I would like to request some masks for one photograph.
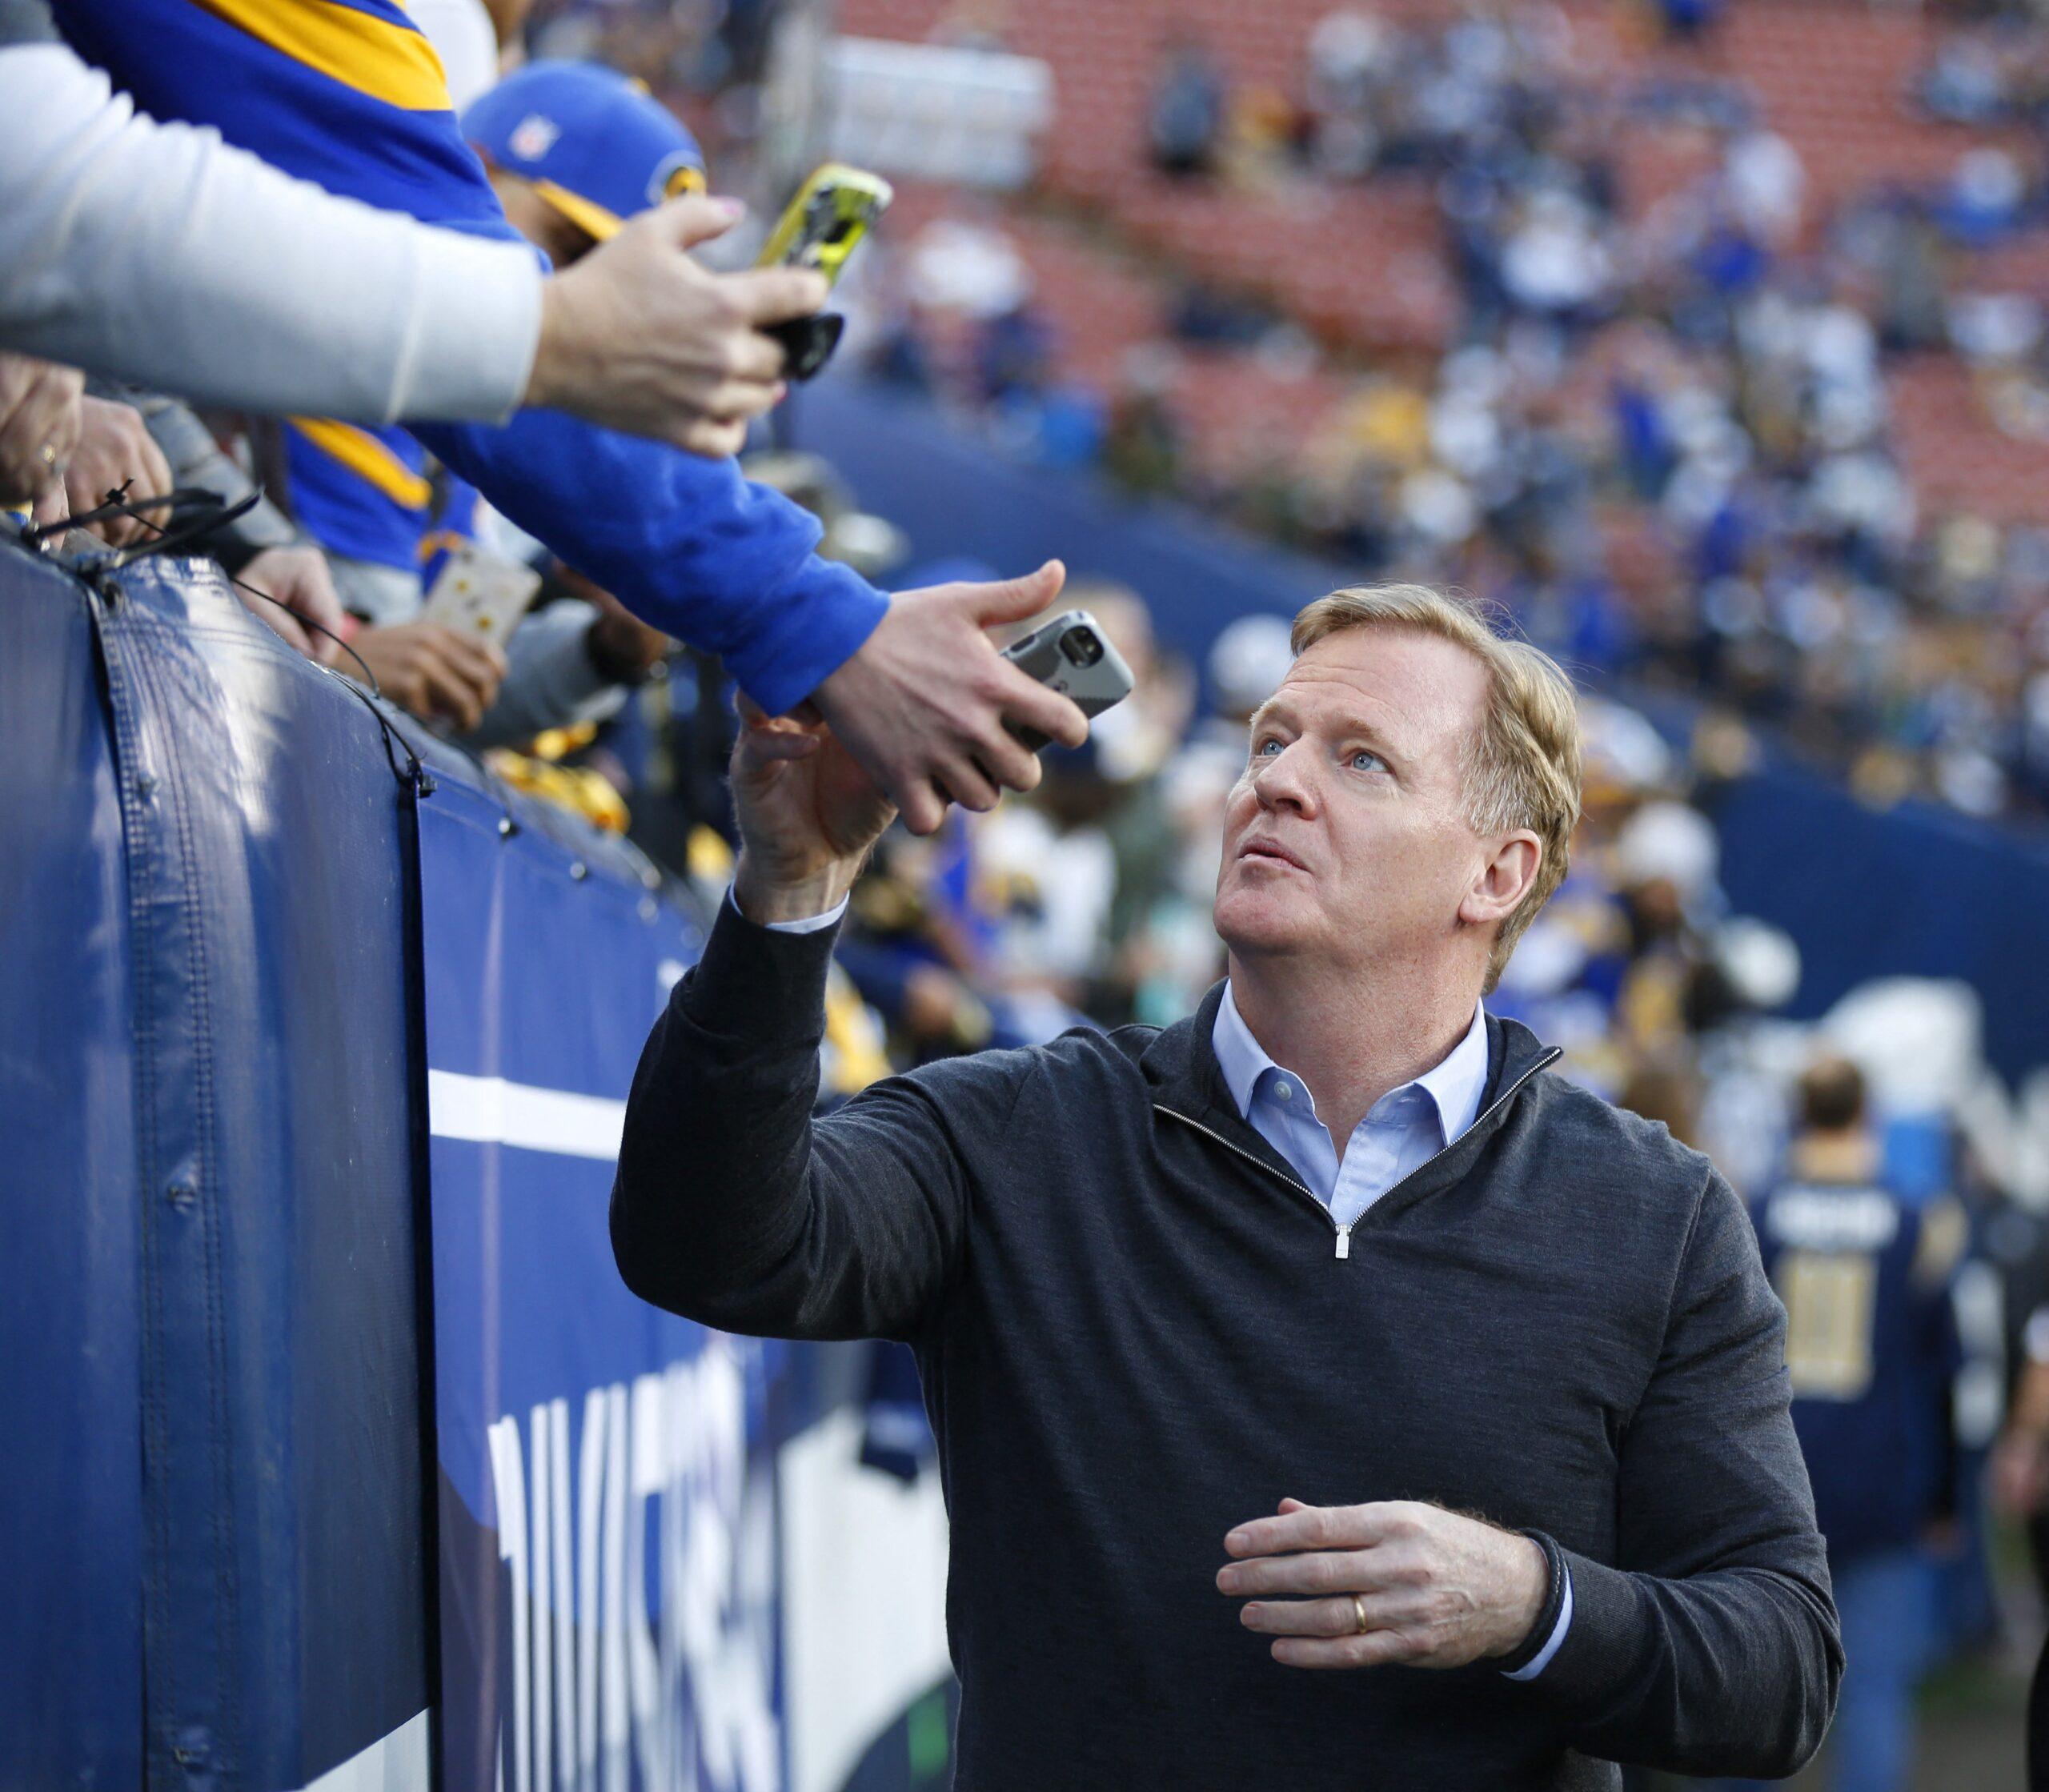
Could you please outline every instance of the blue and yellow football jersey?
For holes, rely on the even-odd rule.
[[[462,140],[439,54],[395,0],[54,0],[53,10],[66,36],[86,59],[104,67],[154,115],[213,125],[227,138],[283,169],[339,193],[443,223],[502,238],[512,235],[477,158]]]
[[[1918,1210],[1879,1183],[1791,1181],[1766,1195],[1752,1210],[1765,1265],[1788,1315],[1786,1351],[1794,1423],[1812,1481],[1818,1525],[1835,1557],[1911,1545],[1946,1503],[1955,1464],[1948,1413],[1949,1389],[1962,1361],[1951,1291],[1966,1231],[1961,1209],[1947,1199]]]

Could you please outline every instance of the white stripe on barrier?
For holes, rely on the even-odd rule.
[[[430,1792],[431,1780],[428,1710],[423,1710],[395,1730],[315,1778],[304,1792]]]
[[[786,1690],[792,1792],[837,1792],[880,1735],[916,1700],[944,1682],[950,1670],[944,1618],[948,1530],[938,1473],[929,1465],[910,1486],[860,1464],[864,1421],[856,1409],[840,1407],[779,1450]]]
[[[436,1137],[497,1144],[563,1155],[610,1161],[616,1159],[620,1146],[625,1109],[624,1101],[433,1069],[428,1071],[429,1129]]]

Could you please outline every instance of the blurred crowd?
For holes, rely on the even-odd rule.
[[[1887,372],[1903,355],[1960,357],[2001,427],[2026,439],[2042,435],[2044,332],[2034,299],[1967,290],[1958,258],[2015,237],[2041,215],[2039,146],[1986,140],[1925,191],[1875,188],[1821,213],[1800,156],[1740,82],[1718,75],[1596,80],[1564,12],[1538,6],[1461,8],[1438,25],[1404,23],[1348,5],[1315,26],[1291,90],[1240,81],[1223,46],[1189,29],[1161,42],[1141,142],[1160,175],[1230,198],[1248,223],[1307,188],[1358,186],[1425,194],[1455,314],[1441,349],[1321,342],[1272,303],[1166,264],[1161,331],[1133,337],[1112,377],[1076,374],[1064,352],[1076,330],[995,208],[968,206],[924,226],[871,350],[877,370],[989,415],[1005,439],[1050,460],[1101,466],[1137,493],[1173,492],[1362,572],[1451,583],[1503,601],[1534,637],[1585,671],[1627,671],[1715,692],[1886,800],[1921,793],[1975,815],[2039,817],[2049,811],[2049,531],[1918,503],[1888,403]],[[1997,19],[1960,27],[1903,103],[1947,119],[2033,125],[2042,27]],[[1206,419],[1176,399],[1177,368],[1218,351],[1239,355],[1305,395],[1280,423]],[[1655,131],[1710,146],[1692,174],[1648,203],[1632,203],[1618,146]],[[1712,39],[1716,7],[1674,0],[1660,23],[1680,40]],[[1400,275],[1366,261],[1362,281]]]

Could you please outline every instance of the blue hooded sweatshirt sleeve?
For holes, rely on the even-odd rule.
[[[818,525],[801,507],[745,479],[732,460],[711,460],[544,411],[525,411],[506,425],[422,426],[417,437],[506,515],[652,624],[720,656],[748,694],[772,714],[799,703],[860,646],[884,615],[888,599],[849,570],[817,558]],[[73,46],[155,117],[215,126],[226,139],[330,190],[433,222],[507,238],[512,234],[479,160],[463,141],[434,54],[396,0],[54,0],[53,10]]]
[[[812,551],[821,531],[814,518],[776,493],[744,479],[732,460],[715,461],[597,428],[560,413],[531,409],[503,425],[422,425],[414,432],[433,453],[497,508],[653,625],[720,656],[748,696],[772,715],[793,708],[857,649],[880,619],[888,599],[847,567],[819,559]]]

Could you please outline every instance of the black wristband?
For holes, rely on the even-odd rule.
[[[1506,1656],[1495,1658],[1493,1665],[1504,1674],[1515,1674],[1528,1666],[1545,1647],[1557,1626],[1563,1606],[1567,1583],[1567,1574],[1562,1549],[1548,1534],[1534,1529],[1525,1529],[1518,1533],[1536,1543],[1545,1553],[1549,1578],[1546,1599],[1527,1635],[1516,1649]]]

